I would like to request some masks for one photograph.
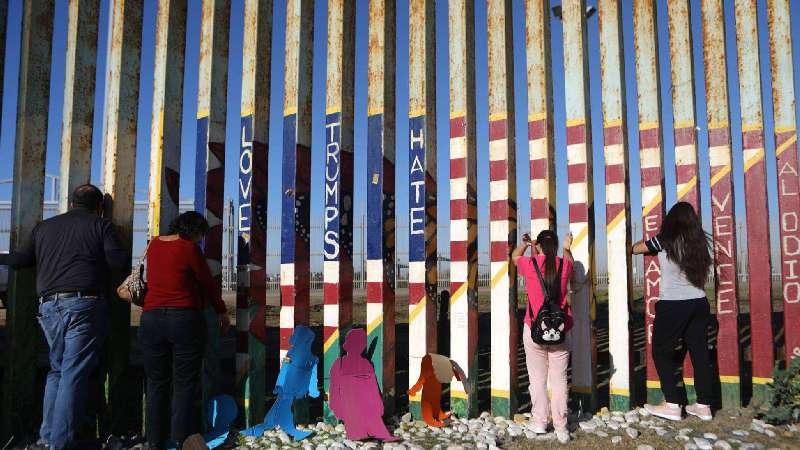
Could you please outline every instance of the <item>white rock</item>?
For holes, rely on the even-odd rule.
[[[712,433],[704,433],[703,436],[704,438],[709,440],[711,441],[715,441],[719,438],[718,437],[716,434]]]
[[[579,422],[579,427],[583,430],[587,432],[591,432],[597,428],[597,424],[593,421],[585,421],[583,422]]]
[[[523,432],[525,433],[524,434],[527,439],[535,439],[536,435],[537,434],[531,431],[527,430]]]
[[[643,444],[637,446],[637,450],[655,450],[654,446]]]
[[[681,435],[685,435],[690,434],[694,431],[692,428],[688,428],[688,427],[686,428],[682,428],[677,432]]]
[[[622,441],[622,437],[620,436],[612,436],[611,440],[612,444],[618,444]]]
[[[401,422],[408,423],[410,423],[412,420],[412,415],[410,412],[405,414],[401,417]]]
[[[489,418],[490,417],[490,413],[488,412],[482,412],[479,417],[483,419],[485,418]]]
[[[624,430],[631,439],[635,439],[638,438],[639,434],[639,432],[638,430],[634,428],[629,427]]]
[[[759,425],[759,426],[763,427],[765,426],[765,422],[759,419],[754,419],[756,418],[752,419],[752,423],[755,424]]]
[[[597,436],[605,438],[609,436],[608,433],[605,432],[600,430],[596,430],[595,433]]]
[[[625,414],[625,421],[628,423],[638,423],[639,421],[639,415],[634,411],[632,411]]]
[[[620,429],[620,424],[612,421],[607,424],[607,427],[612,430],[616,430],[615,431]]]
[[[698,437],[695,437],[694,440],[695,445],[697,446],[699,450],[712,450],[712,446],[707,439]]]
[[[643,408],[638,408],[637,411],[642,417],[650,416],[650,412]]]
[[[317,444],[316,450],[328,450],[328,448],[327,446],[323,444],[319,444],[318,446]]]
[[[732,450],[732,446],[727,441],[723,440],[717,440],[714,444],[714,448],[718,448],[724,450]]]
[[[693,443],[686,443],[684,446],[684,450],[698,450],[698,447]]]
[[[677,441],[681,441],[686,442],[690,441],[690,438],[687,436],[683,434],[679,434],[675,436],[675,438]]]
[[[741,437],[747,437],[749,434],[749,432],[741,430],[735,430],[731,432],[733,435]]]
[[[659,427],[655,430],[656,434],[660,437],[662,437],[666,436],[669,432],[668,430]]]
[[[772,430],[767,428],[765,429],[764,430],[764,434],[772,438],[776,437],[776,433]]]

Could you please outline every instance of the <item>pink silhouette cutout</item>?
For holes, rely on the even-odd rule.
[[[373,366],[363,355],[367,345],[367,337],[365,329],[357,328],[349,331],[343,345],[346,355],[339,357],[334,363],[330,372],[330,385],[329,406],[334,415],[344,423],[348,439],[353,440],[361,440],[372,437],[385,441],[395,441],[399,439],[388,431],[382,419],[384,408]]]

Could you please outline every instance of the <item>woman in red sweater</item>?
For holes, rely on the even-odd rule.
[[[206,336],[206,323],[203,311],[210,304],[216,312],[218,323],[224,334],[229,325],[226,308],[216,287],[204,256],[198,244],[210,227],[203,216],[196,212],[185,212],[171,223],[169,235],[154,237],[147,250],[147,292],[145,297],[139,332],[147,381],[146,436],[150,449],[167,449],[167,430],[171,430],[171,438],[179,449],[187,437],[199,431],[201,409],[199,404],[200,376]]]

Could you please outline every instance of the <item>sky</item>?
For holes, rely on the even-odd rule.
[[[408,187],[408,0],[397,0],[397,184],[398,250],[401,261],[407,245]],[[268,207],[269,224],[277,230],[280,223],[280,166],[282,146],[282,126],[285,2],[275,1],[272,61]],[[199,58],[200,0],[189,0],[182,123],[181,199],[193,199],[196,135],[197,62]],[[327,1],[317,0],[315,5],[312,156],[312,226],[322,224],[323,197],[326,19]],[[517,185],[520,233],[529,231],[528,179],[526,121],[527,114],[524,15],[524,0],[514,0],[514,84],[516,119]],[[448,146],[448,60],[447,0],[436,3],[436,70],[439,224],[446,226],[449,219]],[[230,28],[226,158],[226,198],[237,199],[243,0],[232,0]],[[479,0],[476,4],[475,60],[477,112],[478,182],[479,222],[485,231],[488,221],[488,195],[488,179],[487,53],[486,4]],[[590,91],[594,170],[597,265],[604,267],[605,214],[598,28],[596,15],[588,20]],[[368,0],[356,0],[355,176],[355,215],[357,224],[365,211],[364,187],[368,178],[365,170]],[[157,0],[145,0],[137,150],[136,199],[146,200],[148,184],[149,140],[153,83],[153,57]],[[566,158],[562,30],[560,21],[551,15],[551,38],[556,155],[558,223],[563,236],[567,223]],[[632,222],[641,222],[635,65],[633,39],[632,0],[622,0]],[[46,172],[57,175],[59,162],[67,0],[56,0]],[[675,202],[668,28],[665,1],[659,0],[657,11],[661,104],[667,208]],[[773,253],[777,244],[775,168],[766,0],[758,0],[762,89],[769,202]],[[724,1],[731,124],[733,137],[735,209],[741,225],[744,221],[745,209],[742,173],[740,118],[733,3]],[[691,1],[696,116],[703,215],[709,232],[710,208],[700,9],[700,2]],[[17,76],[5,76],[0,141],[0,180],[11,179],[15,127]],[[21,2],[9,2],[5,75],[18,73]],[[104,92],[110,0],[101,0],[97,81],[96,93]],[[96,95],[92,180],[97,183],[101,181],[103,101],[100,95]],[[794,63],[800,63],[800,0],[791,0]],[[448,254],[449,236],[446,228],[440,228],[438,244],[440,253]],[[269,233],[268,252],[278,253],[279,233]],[[322,231],[312,234],[312,253],[321,251]],[[479,233],[479,250],[488,251],[488,231]],[[10,199],[10,183],[0,184],[0,201]],[[795,91],[800,92],[800,77],[795,77]],[[743,236],[738,237],[739,246],[747,245]],[[356,234],[356,253],[361,248]]]

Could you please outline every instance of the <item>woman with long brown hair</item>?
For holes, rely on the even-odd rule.
[[[702,227],[702,223],[691,204],[679,201],[668,212],[657,235],[645,241],[636,242],[632,249],[634,254],[658,254],[660,266],[660,295],[655,307],[652,341],[652,353],[665,401],[658,405],[644,405],[646,409],[653,415],[670,420],[682,420],[682,405],[687,413],[703,420],[711,420],[712,386],[713,373],[707,343],[707,329],[710,318],[710,309],[704,288],[712,264],[710,239]],[[681,365],[682,358],[677,358],[675,349],[681,339],[688,350],[693,365],[697,403],[689,405],[684,386],[679,386],[676,371]]]

